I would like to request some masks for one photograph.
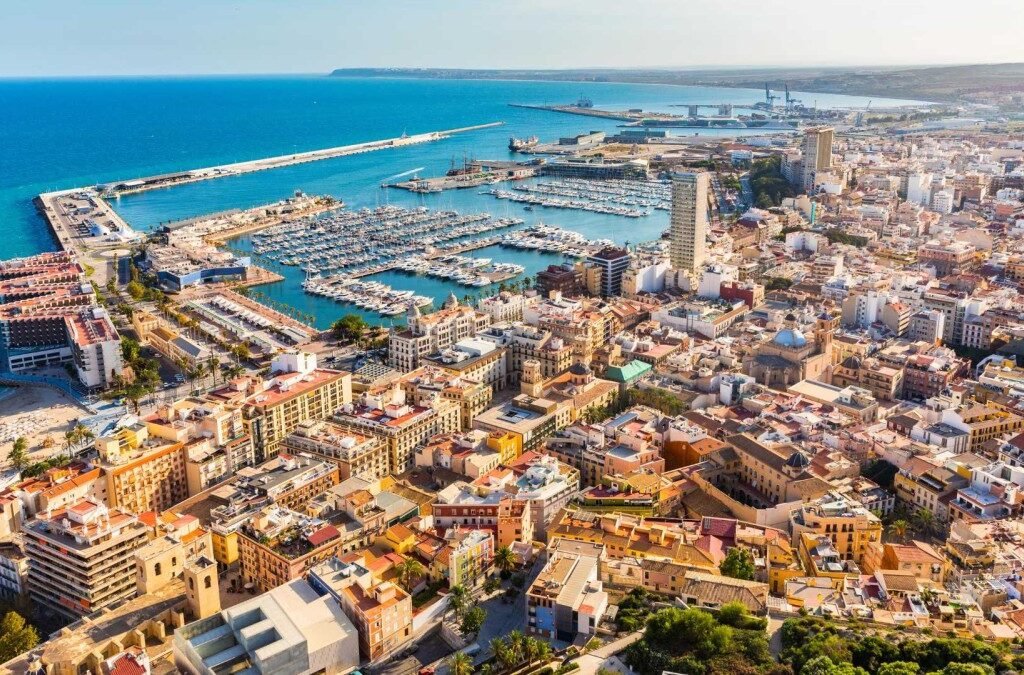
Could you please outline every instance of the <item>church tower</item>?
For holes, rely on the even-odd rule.
[[[221,611],[218,584],[217,563],[204,556],[200,556],[185,563],[183,574],[188,612],[195,619],[204,619]]]
[[[544,383],[541,368],[540,362],[534,359],[527,359],[522,364],[521,389],[521,393],[525,394],[534,398],[538,398],[542,396]]]

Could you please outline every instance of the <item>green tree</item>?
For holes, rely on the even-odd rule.
[[[408,591],[411,591],[411,585],[413,580],[421,577],[424,573],[424,568],[422,564],[413,557],[407,557],[395,567],[398,573],[401,585]]]
[[[334,322],[331,327],[332,335],[337,339],[344,342],[353,342],[359,339],[367,327],[366,323],[362,317],[356,314],[347,314]]]
[[[460,628],[463,634],[476,634],[483,625],[486,618],[486,611],[481,607],[477,605],[469,609],[465,612],[461,622]]]
[[[994,675],[995,671],[992,666],[982,664],[954,662],[947,665],[939,672],[943,675]]]
[[[737,579],[750,580],[754,580],[755,569],[753,555],[747,550],[738,546],[730,549],[725,558],[720,565],[720,571],[723,575]]]
[[[914,513],[913,520],[914,527],[922,536],[930,536],[936,533],[938,526],[938,522],[934,514],[930,509],[923,508],[918,510]]]
[[[126,289],[129,295],[136,301],[142,300],[146,293],[145,287],[139,282],[135,280],[131,280],[126,286]]]
[[[121,344],[122,358],[127,364],[132,365],[138,360],[141,354],[141,346],[137,340],[127,337],[122,337]]]
[[[877,668],[876,675],[918,675],[920,672],[920,666],[916,663],[904,661],[892,661],[894,662],[884,663]]]
[[[742,602],[735,601],[724,604],[720,609],[718,615],[718,622],[724,625],[735,627],[739,627],[742,622],[749,616],[749,610]]]
[[[29,625],[21,615],[13,611],[8,611],[0,620],[0,663],[8,661],[37,646],[39,642],[39,636],[37,631],[33,626]]]
[[[898,519],[893,521],[888,525],[887,530],[888,534],[894,539],[900,542],[904,542],[906,540],[909,530],[909,524],[906,520]]]
[[[453,675],[471,675],[473,671],[473,665],[471,657],[464,652],[458,651],[447,658],[446,663]]]
[[[869,675],[866,671],[849,663],[835,663],[827,656],[819,656],[807,662],[800,671],[800,675]]]
[[[28,443],[26,437],[19,437],[14,440],[11,450],[8,455],[8,460],[15,469],[20,472],[29,464],[28,449]]]
[[[726,651],[730,642],[731,634],[729,628],[719,625],[709,613],[695,608],[682,609],[672,607],[659,610],[649,617],[643,638],[652,648],[673,655],[680,655],[684,647],[699,658],[706,658]]]
[[[497,548],[494,553],[493,562],[498,569],[504,572],[509,572],[514,569],[518,562],[516,554],[512,551],[510,547],[504,545]]]
[[[461,622],[465,612],[468,608],[470,598],[466,589],[462,585],[457,585],[449,588],[449,608],[455,616],[457,620]]]
[[[508,634],[507,643],[511,652],[514,657],[514,663],[520,663],[524,658],[524,649],[525,637],[521,631],[517,630],[513,630]]]

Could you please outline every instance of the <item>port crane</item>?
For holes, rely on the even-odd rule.
[[[767,105],[769,109],[773,109],[775,100],[779,98],[777,95],[772,94],[768,84],[766,81],[765,86],[765,100]]]
[[[785,87],[785,102],[787,110],[792,110],[796,105],[801,103],[801,101],[792,97],[788,87],[788,82],[784,85]]]

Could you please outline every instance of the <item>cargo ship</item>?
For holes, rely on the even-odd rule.
[[[531,149],[539,144],[539,140],[537,136],[531,136],[523,140],[512,136],[509,140],[508,149],[513,152],[522,152]]]

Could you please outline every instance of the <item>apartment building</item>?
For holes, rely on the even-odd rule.
[[[828,172],[832,167],[832,147],[834,140],[834,129],[829,127],[817,127],[807,129],[804,134],[801,148],[802,152],[802,159],[800,165],[800,185],[805,192],[809,193],[813,191],[817,180],[820,175]]]
[[[303,353],[278,354],[272,361],[271,372],[276,373],[271,379],[257,384],[244,403],[243,412],[253,440],[256,461],[262,461],[275,455],[282,440],[305,420],[328,418],[335,410],[352,401],[351,373],[318,368],[315,355]]]
[[[407,372],[419,367],[423,357],[440,352],[467,338],[471,338],[490,324],[492,315],[477,311],[471,307],[459,305],[453,294],[444,304],[441,310],[425,316],[415,307],[411,307],[407,315],[407,325],[404,330],[391,332],[389,339],[389,365],[403,372]]]
[[[601,578],[601,562],[603,547],[592,544],[573,542],[559,542],[552,552],[544,567],[526,591],[526,633],[553,640],[574,641],[578,635],[590,635],[594,634],[608,607],[608,595],[603,589]]]
[[[110,508],[92,499],[84,499],[65,508],[47,513],[26,525],[24,531],[25,551],[30,560],[29,590],[32,601],[74,620],[136,595],[135,552],[148,542],[148,529],[135,515],[116,508]]]
[[[282,447],[298,452],[309,453],[329,460],[337,465],[341,482],[355,476],[372,482],[389,475],[389,459],[388,444],[383,436],[359,433],[348,428],[326,420],[309,420],[302,423],[282,441]]]
[[[803,532],[828,536],[837,550],[844,560],[854,560],[859,566],[870,544],[881,541],[883,527],[881,521],[863,505],[836,492],[830,492],[812,501],[804,503],[790,514],[791,532],[795,538]]]
[[[670,232],[670,260],[672,268],[693,275],[700,274],[706,257],[706,239],[708,227],[708,198],[710,181],[707,173],[702,172],[696,173],[677,172],[672,175],[672,204]]]
[[[461,340],[451,347],[436,354],[424,356],[421,363],[443,370],[454,377],[483,384],[496,391],[504,389],[509,383],[510,378],[506,348],[478,337]]]
[[[474,589],[482,585],[491,566],[495,549],[495,539],[492,531],[481,529],[466,529],[456,526],[446,529],[444,537],[447,547],[447,563],[445,575],[449,588],[458,585],[468,589]]]
[[[409,372],[399,380],[399,384],[406,393],[406,400],[415,405],[427,406],[438,400],[445,400],[459,406],[462,429],[469,429],[475,416],[487,408],[493,397],[493,387],[487,383],[469,376],[455,375],[447,370],[428,365]],[[493,347],[492,343],[483,342],[488,347]]]
[[[394,582],[379,582],[367,568],[363,555],[352,554],[343,558],[333,557],[313,567],[307,578],[309,584],[320,593],[329,595],[337,600],[345,614],[352,622],[359,634],[359,651],[362,660],[370,663],[379,662],[409,644],[413,636],[411,596]]]
[[[255,458],[251,438],[247,432],[243,414],[239,405],[207,396],[190,396],[160,407],[144,419],[150,436],[173,442],[190,444],[189,461],[193,462],[192,454],[201,455],[202,459],[196,458],[191,470],[197,472],[194,481],[198,489],[192,489],[193,494],[242,468],[254,464]],[[202,441],[203,448],[197,448],[197,441]],[[218,474],[216,468],[224,467],[224,471]]]
[[[123,370],[119,335],[106,310],[97,305],[93,286],[86,280],[84,269],[70,253],[62,251],[0,262],[0,357],[4,362],[4,368],[15,372],[54,365],[71,364],[80,382],[87,388],[96,389],[110,387]]]
[[[388,390],[380,395],[365,394],[358,404],[344,406],[331,419],[342,428],[362,434],[373,435],[384,439],[388,450],[388,473],[399,474],[413,466],[416,447],[426,440],[438,434],[455,432],[461,428],[461,406],[444,399],[436,400],[429,406],[407,404],[404,389]]]
[[[504,324],[492,326],[478,335],[479,339],[489,341],[506,348],[507,368],[510,383],[517,383],[523,370],[523,363],[527,361],[537,361],[540,365],[542,378],[551,378],[567,370],[573,364],[574,352],[572,345],[561,337],[554,336],[550,330],[545,330],[532,326],[519,324],[515,325]]]
[[[968,480],[947,468],[935,465],[921,458],[913,458],[900,467],[894,478],[893,488],[897,498],[914,509],[926,509],[932,512],[940,523],[947,522],[949,516],[948,501],[957,490],[967,487]]]
[[[187,498],[189,494],[186,464],[188,456],[185,443],[165,439],[150,434],[149,423],[120,428],[112,434],[96,439],[95,445],[99,455],[98,465],[106,481],[107,504],[132,513],[168,510],[175,504]]]

